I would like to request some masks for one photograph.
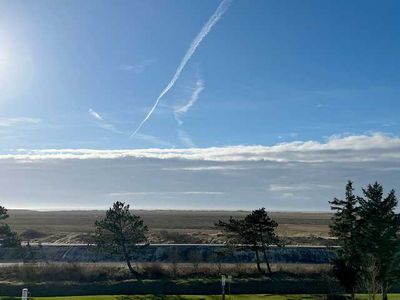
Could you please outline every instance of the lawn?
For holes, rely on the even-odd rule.
[[[30,299],[39,300],[146,300],[213,300],[217,300],[221,299],[221,295],[183,295],[175,296],[171,295],[163,296],[146,295],[130,296],[117,295],[113,296],[111,295],[109,296],[81,296],[59,297],[36,297]],[[257,295],[251,294],[253,295],[238,295],[226,296],[226,300],[295,300],[299,300],[303,299],[307,300],[321,300],[325,298],[320,295],[269,295],[263,294]],[[393,294],[389,296],[389,300],[400,300],[400,294]],[[363,300],[369,299],[364,295],[359,295],[356,299]],[[19,298],[0,298],[4,300],[15,299],[21,299]]]

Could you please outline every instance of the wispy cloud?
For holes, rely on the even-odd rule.
[[[253,166],[233,165],[212,165],[210,166],[196,166],[188,167],[170,168],[172,167],[167,168],[163,168],[163,170],[168,171],[191,171],[195,172],[206,171],[216,171],[237,170],[245,170],[252,169],[256,168]]]
[[[167,147],[175,147],[175,145],[155,136],[146,134],[145,134],[140,133],[136,134],[134,138],[148,142],[152,144]]]
[[[221,195],[225,194],[224,192],[206,191],[158,191],[156,192],[153,191],[149,192],[121,192],[109,193],[106,195],[115,197],[128,196],[138,196],[157,195]]]
[[[117,126],[112,123],[108,121],[101,115],[97,112],[91,108],[89,110],[89,114],[95,121],[97,126],[103,129],[120,135],[129,136],[129,132],[124,131],[119,129]],[[134,138],[138,140],[144,141],[154,145],[162,146],[167,147],[174,147],[174,145],[157,137],[150,135],[138,133]]]
[[[185,146],[190,147],[196,147],[195,143],[193,142],[191,138],[186,132],[182,130],[178,130],[178,136],[181,141]]]
[[[132,72],[139,74],[145,71],[147,68],[155,63],[155,60],[153,59],[147,59],[137,64],[123,64],[119,66],[119,69],[123,71]]]
[[[154,104],[146,116],[132,134],[131,137],[137,134],[144,124],[150,117],[159,104],[159,102],[163,97],[173,86],[180,76],[180,75],[184,68],[195,52],[197,48],[213,27],[219,20],[223,15],[228,8],[231,3],[231,0],[223,0],[218,7],[214,13],[203,27],[190,46],[180,63],[174,75],[170,81],[167,85],[162,91],[156,100]]]
[[[38,124],[42,122],[43,121],[39,118],[21,117],[14,117],[10,118],[4,117],[0,117],[0,127],[10,127],[22,125],[27,125]]]
[[[116,127],[115,125],[111,123],[106,121],[100,114],[91,108],[89,108],[89,115],[95,120],[97,125],[101,128],[114,133],[124,135],[128,135],[128,133],[122,131],[117,128]]]
[[[296,184],[294,183],[290,184],[287,183],[283,184],[270,184],[269,187],[269,191],[276,192],[287,192],[306,191],[318,189],[330,189],[334,188],[333,186],[325,184]]]
[[[101,128],[114,133],[122,135],[128,135],[128,133],[120,130],[115,127],[115,125],[108,123],[100,123],[97,125]]]
[[[89,108],[89,113],[92,117],[96,119],[96,120],[103,121],[103,117],[97,112],[95,111],[91,108]]]
[[[187,112],[197,101],[199,97],[201,92],[203,91],[205,87],[204,82],[201,78],[196,81],[196,86],[193,88],[191,96],[189,100],[183,105],[175,108],[174,113],[175,118],[179,125],[183,125],[183,121],[181,119],[182,116],[187,113]]]

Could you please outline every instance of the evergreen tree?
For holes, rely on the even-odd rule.
[[[355,290],[357,283],[361,266],[361,255],[359,245],[359,230],[357,218],[358,216],[358,201],[356,197],[353,193],[353,185],[351,181],[347,182],[345,196],[345,200],[341,200],[336,198],[330,202],[331,208],[334,212],[330,226],[330,233],[332,236],[337,238],[337,242],[340,247],[337,251],[337,257],[334,261],[334,272],[336,276],[342,284],[351,295],[353,300],[355,297]]]
[[[372,185],[368,185],[363,191],[364,197],[359,199],[360,205],[360,230],[362,237],[362,250],[366,257],[371,257],[376,261],[378,272],[377,278],[381,286],[383,300],[387,300],[387,293],[389,288],[399,276],[399,262],[400,240],[398,235],[400,228],[400,220],[399,216],[395,211],[397,204],[397,200],[393,189],[386,198],[383,198],[383,187],[376,182]]]
[[[270,218],[264,207],[253,211],[243,219],[235,219],[231,216],[228,222],[219,221],[216,226],[223,229],[230,244],[241,247],[248,248],[255,251],[257,268],[260,273],[266,276],[271,276],[272,272],[267,253],[271,245],[281,243],[275,231],[278,225],[275,221]],[[267,272],[261,268],[261,261],[260,254],[262,255],[267,267]]]
[[[95,240],[100,250],[111,253],[117,253],[123,256],[132,275],[139,279],[139,274],[132,266],[131,262],[132,256],[139,244],[147,241],[146,234],[148,229],[141,218],[130,212],[129,206],[122,202],[115,202],[112,207],[107,211],[104,219],[95,222],[96,229],[95,234]]]
[[[3,221],[9,218],[8,212],[6,208],[2,206],[0,206],[0,246],[3,247],[19,247],[20,245],[20,241],[16,233],[12,231],[8,224]]]

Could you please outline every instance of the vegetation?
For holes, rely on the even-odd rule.
[[[0,281],[19,282],[25,282],[29,283],[40,282],[104,282],[128,280],[131,278],[130,271],[124,266],[119,264],[63,263],[33,264],[29,263],[20,265],[2,266],[0,272]],[[170,278],[181,279],[195,278],[214,279],[219,279],[222,273],[232,275],[236,278],[258,278],[259,274],[254,264],[242,264],[239,269],[236,264],[222,264],[221,266],[211,263],[204,263],[198,264],[196,270],[191,263],[155,263],[142,263],[136,264],[142,279],[166,279]],[[275,264],[271,267],[278,277],[315,278],[322,276],[329,277],[331,273],[331,265],[297,264]]]
[[[343,293],[345,289],[352,299],[364,299],[363,296],[357,296],[356,292],[368,292],[368,299],[390,299],[388,293],[395,282],[400,279],[400,216],[396,213],[397,201],[394,190],[384,197],[382,185],[375,183],[364,188],[362,197],[357,197],[354,193],[353,184],[350,180],[346,186],[345,196],[343,200],[335,198],[330,203],[333,213],[329,231],[335,244],[341,246],[335,250],[337,254],[332,266],[313,266],[307,271],[300,269],[298,263],[291,266],[270,265],[271,245],[282,245],[282,238],[278,238],[278,224],[263,208],[255,210],[248,214],[238,213],[235,217],[223,218],[215,224],[217,229],[206,229],[218,234],[219,242],[223,236],[230,247],[215,247],[215,252],[211,253],[203,248],[189,246],[183,250],[172,246],[164,252],[158,250],[156,258],[169,263],[132,263],[133,259],[143,258],[151,247],[140,250],[147,245],[149,232],[144,220],[130,210],[128,205],[122,202],[116,202],[106,213],[104,217],[95,221],[93,240],[106,258],[118,253],[125,261],[127,267],[115,264],[58,264],[48,263],[48,258],[40,245],[36,246],[27,245],[18,249],[23,261],[31,263],[20,266],[1,267],[0,276],[0,293],[12,294],[16,287],[12,284],[29,283],[37,295],[55,295],[41,290],[40,284],[49,285],[49,290],[60,291],[60,295],[83,294],[87,290],[89,294],[104,293],[129,293],[133,287],[139,294],[152,293],[155,289],[163,294],[214,293],[220,291],[220,274],[232,274],[235,279],[235,292],[244,294],[250,291],[256,293],[266,292],[277,293],[285,292],[302,293],[312,292],[319,293]],[[9,217],[5,207],[0,207],[0,243],[2,247],[18,246],[20,243],[17,236],[4,221]],[[190,232],[158,230],[159,237],[168,242],[199,243],[203,241]],[[22,235],[26,240],[46,238],[47,234],[34,228],[24,230]],[[0,249],[0,255],[10,258],[6,249]],[[170,296],[179,299],[192,299],[191,296]],[[92,246],[82,246],[88,254]],[[31,264],[42,260],[47,264]],[[212,299],[213,296],[205,296],[201,299]],[[242,263],[245,261],[252,262],[255,256],[255,263]],[[142,281],[131,280],[132,276]],[[237,251],[246,249],[254,252]],[[246,299],[245,295],[236,299]],[[157,299],[176,299],[165,297]],[[131,297],[118,299],[136,299]],[[322,297],[314,299],[329,299]],[[376,297],[379,292],[382,296]]]
[[[213,225],[220,220],[228,221],[230,216],[237,218],[243,218],[250,212],[246,211],[181,211],[139,210],[133,212],[142,218],[149,229],[147,236],[150,243],[224,243],[224,236],[219,229]],[[50,211],[10,210],[10,217],[7,221],[11,228],[20,234],[32,229],[41,233],[42,237],[37,236],[33,237],[29,235],[25,237],[21,236],[22,240],[40,241],[44,243],[54,242],[61,243],[87,243],[89,235],[95,232],[94,222],[104,217],[105,211]],[[330,213],[280,212],[273,212],[269,214],[278,224],[277,233],[285,240],[285,244],[300,245],[334,245],[335,241],[329,237],[329,231]]]
[[[352,183],[350,180],[346,186],[345,200],[340,200],[336,198],[330,202],[331,206],[331,209],[335,211],[332,221],[331,228],[331,232],[332,236],[336,237],[338,245],[342,247],[337,252],[337,258],[333,261],[334,265],[334,272],[337,277],[350,294],[353,300],[355,296],[355,290],[359,280],[361,263],[361,255],[359,247],[359,242],[360,238],[358,220],[357,222],[359,208],[357,206],[357,199],[353,193],[353,188]]]
[[[276,222],[270,218],[264,208],[255,210],[243,219],[236,219],[231,217],[228,222],[219,221],[216,225],[224,230],[229,243],[235,247],[244,247],[255,251],[257,268],[260,273],[266,276],[271,276],[272,272],[267,253],[271,245],[276,245],[280,243],[280,241],[275,231],[278,226],[277,222]],[[267,273],[261,266],[260,252],[262,255],[267,268]]]
[[[397,204],[397,200],[393,189],[386,198],[383,198],[383,188],[381,184],[376,183],[363,189],[364,198],[359,197],[360,207],[360,219],[361,249],[364,254],[365,261],[364,266],[372,259],[377,265],[377,279],[380,285],[382,293],[382,299],[387,300],[387,293],[389,288],[394,282],[400,278],[400,262],[399,258],[400,252],[400,240],[398,236],[400,229],[400,217],[395,211]]]
[[[28,241],[31,240],[35,240],[43,238],[48,236],[49,235],[38,230],[32,229],[28,229],[24,231],[20,234],[20,236],[21,238]]]
[[[134,215],[129,209],[129,206],[122,202],[115,202],[112,207],[107,211],[104,219],[95,222],[96,229],[95,234],[95,241],[100,250],[111,253],[118,253],[123,256],[132,275],[138,278],[140,274],[133,268],[131,262],[132,256],[137,248],[139,243],[143,243],[147,241],[146,234],[148,230],[142,219],[138,216]]]
[[[338,251],[338,259],[334,261],[335,267],[335,274],[345,287],[354,295],[356,284],[369,291],[373,300],[377,292],[381,291],[383,300],[388,300],[387,294],[391,285],[400,278],[400,241],[399,237],[400,227],[400,216],[395,212],[397,205],[397,199],[393,190],[383,199],[383,187],[376,182],[363,190],[363,197],[354,197],[352,184],[350,181],[346,187],[346,200],[334,199],[331,203],[331,207],[335,212],[332,222],[331,231],[332,235],[336,237],[341,247]]]
[[[9,218],[8,212],[6,208],[2,206],[0,206],[0,246],[4,248],[20,247],[20,241],[16,233],[11,231],[10,226],[6,223],[3,221]]]
[[[61,297],[34,297],[33,300],[106,300],[217,300],[221,299],[221,295],[135,295],[131,296],[125,295],[107,295],[103,296],[83,296]],[[341,299],[338,297],[330,297],[326,295],[315,295],[311,294],[295,295],[273,295],[257,294],[259,295],[251,294],[242,294],[240,295],[233,295],[227,296],[227,300],[306,300],[318,300]],[[366,295],[357,295],[357,300],[366,300],[368,299]],[[396,300],[400,296],[392,294],[394,295],[389,295],[389,300]],[[4,298],[4,300],[12,300],[15,298],[11,298]]]

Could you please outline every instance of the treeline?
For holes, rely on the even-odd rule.
[[[400,277],[400,241],[399,237],[400,223],[400,216],[396,213],[397,201],[394,190],[390,191],[388,195],[384,196],[383,187],[378,183],[371,184],[362,190],[362,196],[355,196],[353,184],[350,180],[347,185],[344,200],[336,199],[330,202],[334,214],[331,226],[331,235],[336,237],[340,247],[337,253],[337,257],[334,261],[334,273],[353,298],[357,289],[367,290],[372,297],[381,292],[383,300],[388,300],[388,290]]]
[[[337,251],[337,257],[333,262],[335,275],[353,298],[357,289],[366,291],[373,296],[382,292],[382,299],[387,300],[387,293],[392,284],[400,277],[400,241],[399,237],[400,223],[400,216],[396,213],[397,201],[394,190],[384,197],[382,185],[375,183],[362,190],[363,196],[354,196],[352,182],[347,182],[345,200],[335,199],[329,203],[334,213],[331,224],[331,235],[336,238],[340,247]],[[269,251],[272,246],[284,247],[283,241],[276,233],[278,223],[272,219],[264,208],[260,208],[241,219],[236,219],[232,217],[227,221],[220,221],[215,225],[224,232],[227,244],[234,248],[245,248],[254,251],[256,259],[257,270],[263,275],[269,277],[273,274],[269,258]],[[138,248],[146,245],[148,228],[140,217],[135,215],[129,210],[129,206],[122,202],[116,202],[107,212],[105,218],[96,222],[95,242],[101,250],[112,253],[116,252],[122,254],[132,275],[140,279],[140,273],[133,268],[131,262],[131,254]]]

